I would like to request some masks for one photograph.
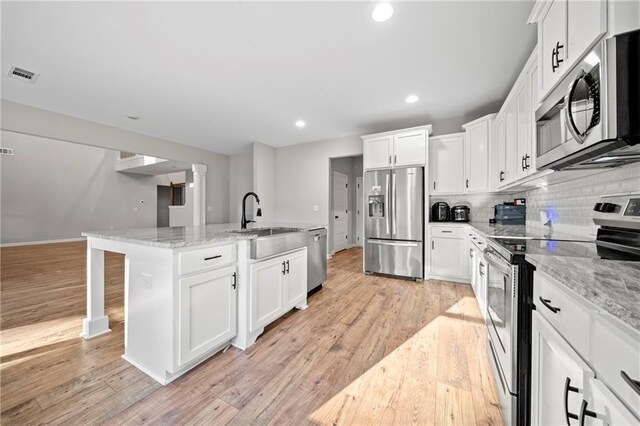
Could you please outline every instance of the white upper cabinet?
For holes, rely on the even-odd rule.
[[[566,54],[567,50],[567,0],[553,0],[548,7],[545,15],[538,25],[538,44],[540,48],[539,54],[540,62],[542,66],[542,92],[545,94],[549,92],[558,81],[562,74],[567,68]]]
[[[431,125],[372,135],[363,136],[364,168],[365,170],[395,167],[418,166],[425,166],[427,159],[427,147],[428,137],[431,131]]]
[[[490,157],[491,164],[490,165],[490,188],[494,190],[503,185],[505,178],[505,171],[506,157],[505,148],[506,144],[505,123],[505,117],[503,113],[497,115],[495,122],[495,131],[491,142]]]
[[[426,157],[427,134],[425,130],[420,130],[416,131],[412,131],[399,133],[393,136],[393,165],[398,166],[425,165]]]
[[[374,138],[368,139],[364,139],[363,160],[365,169],[370,169],[390,167],[392,162],[393,137],[389,136]]]
[[[465,160],[465,192],[486,192],[489,188],[489,158],[490,142],[492,135],[492,131],[495,114],[491,114],[466,124],[462,126],[465,131],[464,156]]]
[[[539,100],[543,99],[555,86],[563,75],[607,32],[607,0],[576,1],[572,0],[538,0],[529,18],[528,23],[538,23],[538,38],[541,87]]]
[[[459,194],[463,193],[465,188],[464,155],[465,133],[454,134],[432,137],[429,141],[429,167],[430,183],[429,190],[430,194]]]

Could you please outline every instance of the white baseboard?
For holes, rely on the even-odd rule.
[[[452,282],[466,284],[470,284],[470,279],[468,278],[457,277],[453,276],[439,275],[431,274],[427,274],[425,280],[436,280]]]
[[[32,241],[26,242],[4,243],[0,244],[0,247],[10,247],[17,246],[34,245],[47,244],[60,243],[69,242],[86,241],[86,237],[79,237],[81,238],[58,239],[54,240],[50,240]]]

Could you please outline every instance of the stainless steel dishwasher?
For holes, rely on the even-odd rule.
[[[326,228],[317,228],[308,231],[308,292],[313,290],[322,285],[327,277],[327,232]]]

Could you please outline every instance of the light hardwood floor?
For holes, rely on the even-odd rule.
[[[329,263],[329,275],[323,289],[309,298],[307,311],[294,311],[272,324],[247,352],[233,348],[215,356],[164,388],[120,358],[123,351],[123,256],[108,253],[106,259],[106,307],[113,332],[88,341],[78,338],[85,309],[85,243],[67,243],[51,245],[0,248],[1,274],[1,424],[53,423],[68,424],[336,424],[370,425],[375,424],[502,424],[485,349],[486,330],[470,286],[432,280],[419,284],[408,281],[362,275],[361,249],[341,251]]]

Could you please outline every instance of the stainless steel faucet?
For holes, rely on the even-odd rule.
[[[241,225],[241,229],[246,229],[247,227],[247,223],[254,222],[256,221],[251,220],[247,220],[246,217],[246,200],[249,196],[253,196],[256,200],[259,206],[260,202],[259,198],[257,194],[253,192],[249,192],[244,195],[242,202],[242,212]],[[259,217],[263,216],[262,215],[261,208],[258,208],[256,215]]]

